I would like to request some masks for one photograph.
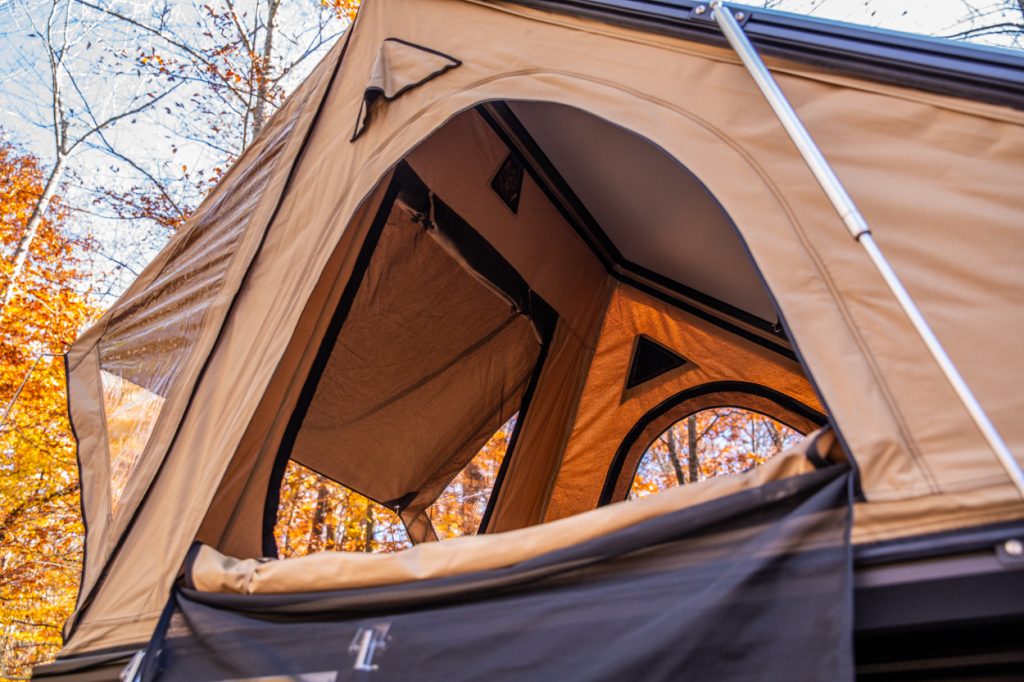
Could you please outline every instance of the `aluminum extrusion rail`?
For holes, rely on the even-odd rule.
[[[708,4],[714,14],[714,19],[765,97],[854,239],[862,246],[909,319],[977,427],[1017,488],[1019,494],[1024,498],[1024,472],[927,322],[875,241],[869,227],[849,195],[776,82],[730,9],[720,0],[714,0]]]
[[[826,71],[884,83],[1024,110],[1024,56],[1018,51],[905,33],[731,3],[734,11],[742,11],[746,16],[742,23],[745,33],[763,55],[784,59]],[[696,0],[509,0],[516,4],[595,20],[708,44],[722,45],[727,43],[708,9],[708,2]]]

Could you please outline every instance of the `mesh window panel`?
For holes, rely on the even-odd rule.
[[[111,507],[116,511],[129,481],[138,466],[166,402],[187,363],[216,297],[220,294],[239,243],[272,176],[297,118],[294,113],[251,161],[230,178],[228,185],[168,247],[169,252],[159,272],[146,286],[128,292],[113,306],[98,344],[111,473]]]

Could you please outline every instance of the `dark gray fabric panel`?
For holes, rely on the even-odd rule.
[[[339,680],[638,680],[852,680],[852,597],[848,469],[834,467],[699,505],[508,569],[386,588],[314,594],[250,596],[204,594],[182,588],[173,594],[167,629],[159,631],[147,655],[144,679],[191,680],[250,679],[283,675],[312,682]]]
[[[37,666],[32,671],[32,679],[50,679],[62,682],[119,682],[121,674],[135,654],[144,648],[143,643],[135,647],[125,650],[99,652],[66,659],[59,659],[50,663]]]

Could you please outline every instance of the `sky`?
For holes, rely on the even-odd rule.
[[[974,42],[1017,49],[1024,48],[1022,37],[972,32],[1001,22],[1024,23],[1024,11],[1016,0],[762,0],[748,4],[823,18],[945,38],[960,34]],[[8,138],[39,157],[45,167],[53,160],[52,127],[48,118],[49,82],[46,57],[35,29],[49,0],[0,0],[0,127]],[[110,280],[108,298],[116,295],[155,254],[169,235],[151,225],[129,224],[92,209],[97,191],[138,182],[130,167],[91,145],[86,145],[72,158],[73,176],[66,191],[81,211],[79,224],[102,243],[101,252],[115,254],[132,265],[128,270],[101,258],[93,266]],[[124,108],[127,101],[160,84],[148,79],[123,77],[139,48],[137,35],[122,34],[73,0],[59,0],[71,3],[73,19],[82,25],[75,33],[76,83],[99,117]],[[223,154],[187,139],[180,127],[168,124],[189,110],[174,104],[176,94],[168,97],[167,106],[118,124],[107,133],[112,144],[132,158],[144,159],[147,169],[162,176],[178,174],[181,168],[208,169],[223,162]],[[91,0],[103,4],[145,13],[151,20],[176,21],[188,27],[197,2],[166,0],[164,14],[154,15],[158,3],[141,0]],[[310,7],[318,7],[316,0],[287,0],[281,23],[301,26]],[[308,60],[288,84],[293,88],[316,63],[316,58]],[[240,8],[261,0],[236,0]],[[84,118],[81,108],[75,113]]]
[[[768,0],[767,5],[774,9],[823,18],[930,36],[951,37],[966,31],[1003,22],[1024,23],[1024,12],[1014,0]],[[1015,39],[1004,35],[978,35],[965,36],[978,43],[1018,49],[1024,47],[1019,36]]]
[[[158,49],[167,57],[166,45],[72,0],[57,0],[70,19],[69,77],[63,87],[72,115],[72,133],[90,128],[92,117],[100,121],[169,88],[167,80],[138,69],[138,55]],[[123,290],[166,241],[170,233],[160,225],[114,217],[108,207],[95,201],[108,190],[122,190],[147,183],[131,164],[104,151],[104,141],[94,136],[76,150],[62,193],[75,212],[74,229],[99,241],[99,248],[90,251],[93,284],[106,305]],[[0,0],[0,129],[8,140],[36,155],[47,169],[55,158],[50,106],[50,71],[40,29],[45,26],[50,0]],[[190,183],[180,182],[187,168],[191,176],[225,166],[226,153],[208,144],[215,136],[200,140],[211,124],[211,118],[196,117],[188,95],[201,87],[185,82],[153,108],[120,121],[103,133],[113,148],[157,178],[181,189]],[[203,0],[93,0],[99,4],[136,17],[150,25],[164,25],[183,35],[217,31],[202,11]],[[278,50],[285,55],[302,50],[321,9],[318,0],[286,0],[279,15]],[[286,89],[294,89],[333,42],[332,38],[287,79]],[[234,0],[241,14],[250,10],[263,0]],[[326,34],[329,39],[340,33],[344,22],[335,22]],[[176,196],[182,204],[196,205],[201,197]]]
[[[931,36],[952,36],[980,25],[989,25],[1005,21],[1024,22],[1024,10],[1014,9],[1015,0],[761,0],[747,3],[754,6],[764,5],[777,10]],[[46,74],[43,54],[29,34],[31,29],[26,20],[25,8],[45,4],[28,0],[0,0],[0,125],[29,148],[45,156],[50,136],[46,128]],[[1021,39],[1002,35],[973,36],[973,42],[1022,49]],[[109,91],[101,98],[109,101],[123,99],[132,93]],[[86,57],[98,60],[101,54],[95,47]],[[106,84],[101,80],[92,86],[101,92]],[[181,7],[190,6],[191,2],[180,2]],[[111,2],[110,4],[136,4]]]

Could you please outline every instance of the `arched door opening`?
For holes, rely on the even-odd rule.
[[[619,477],[614,500],[607,500],[605,475],[637,417],[678,392],[725,381],[751,382],[807,409],[806,432],[825,422],[819,403],[786,338],[772,298],[729,215],[699,179],[650,141],[583,111],[560,104],[518,101],[484,103],[451,119],[408,154],[375,192],[381,202],[370,221],[347,229],[366,231],[356,270],[345,289],[324,298],[323,308],[309,310],[310,319],[330,317],[304,396],[287,429],[264,512],[265,534],[284,555],[327,549],[390,552],[416,542],[519,527],[568,515],[663,486],[653,476],[655,460],[619,462],[621,472],[652,471],[639,486]],[[733,463],[709,455],[684,482],[734,470],[775,453],[756,448]],[[779,432],[778,449],[795,442],[791,432]],[[708,443],[725,442],[718,432]]]

